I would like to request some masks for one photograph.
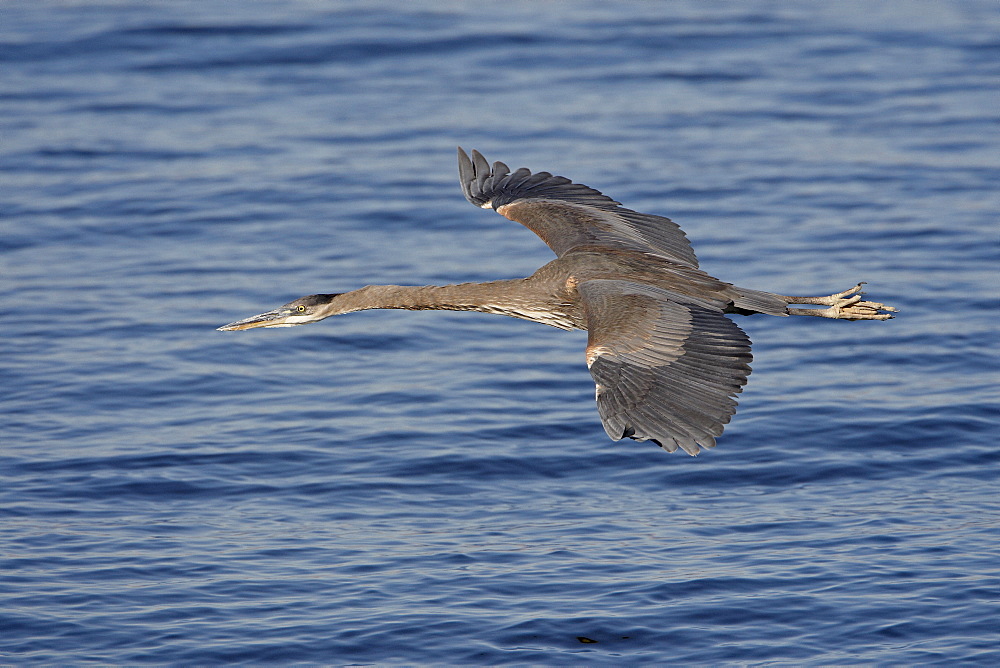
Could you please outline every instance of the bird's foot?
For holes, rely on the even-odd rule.
[[[801,304],[824,305],[829,307],[824,309],[787,308],[789,315],[804,315],[847,320],[885,320],[893,318],[893,313],[898,312],[896,308],[879,303],[862,300],[864,281],[851,288],[842,292],[823,297],[783,297],[788,304]]]

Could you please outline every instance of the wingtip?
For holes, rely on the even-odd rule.
[[[494,176],[493,170],[488,162],[480,152],[473,148],[468,155],[462,147],[458,147],[459,176],[462,188],[467,200],[479,207],[488,208],[491,199],[483,194],[491,189],[491,180]],[[501,163],[496,163],[501,169],[505,166]]]
[[[471,190],[471,185],[475,178],[475,171],[473,162],[460,145],[457,150],[458,166],[460,185],[465,196],[469,201],[475,203]]]

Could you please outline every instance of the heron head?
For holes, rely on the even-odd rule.
[[[258,328],[288,327],[316,322],[333,314],[328,307],[339,294],[315,294],[296,299],[276,309],[240,320],[231,323],[218,328],[219,331],[228,331]]]

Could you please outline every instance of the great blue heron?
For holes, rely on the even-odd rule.
[[[679,447],[693,456],[703,447],[712,447],[736,408],[735,395],[741,391],[750,373],[750,339],[726,314],[798,315],[850,320],[886,320],[896,308],[861,300],[861,284],[826,297],[794,297],[736,287],[702,272],[687,237],[671,219],[629,210],[596,190],[546,172],[532,173],[524,167],[513,172],[502,161],[491,164],[476,150],[470,157],[458,148],[459,174],[465,197],[479,207],[491,209],[535,232],[558,256],[527,278],[440,286],[371,285],[346,293],[308,295],[268,312],[228,324],[219,330],[295,326],[320,321],[330,316],[368,309],[451,310],[496,313],[563,328],[588,330],[586,362],[595,381],[598,411],[608,434],[614,441],[626,437],[640,441],[651,440],[671,453]],[[792,304],[826,306],[822,308],[791,308]]]

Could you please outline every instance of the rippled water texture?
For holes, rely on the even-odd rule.
[[[382,664],[997,664],[1000,572],[997,456],[1000,7],[994,0],[752,3],[169,2],[6,2],[0,12],[0,475],[0,660],[15,664],[377,663]],[[718,448],[697,458],[605,438],[583,357],[585,335],[480,313],[364,312],[301,328],[223,333],[214,328],[312,292],[340,292],[371,283],[429,284],[525,276],[552,257],[529,230],[465,203],[456,178],[457,144],[520,167],[556,172],[602,190],[632,208],[671,216],[687,230],[707,271],[740,285],[796,294],[828,294],[867,279],[871,297],[901,307],[900,318],[886,323],[752,317],[738,320],[755,342],[755,373]]]

